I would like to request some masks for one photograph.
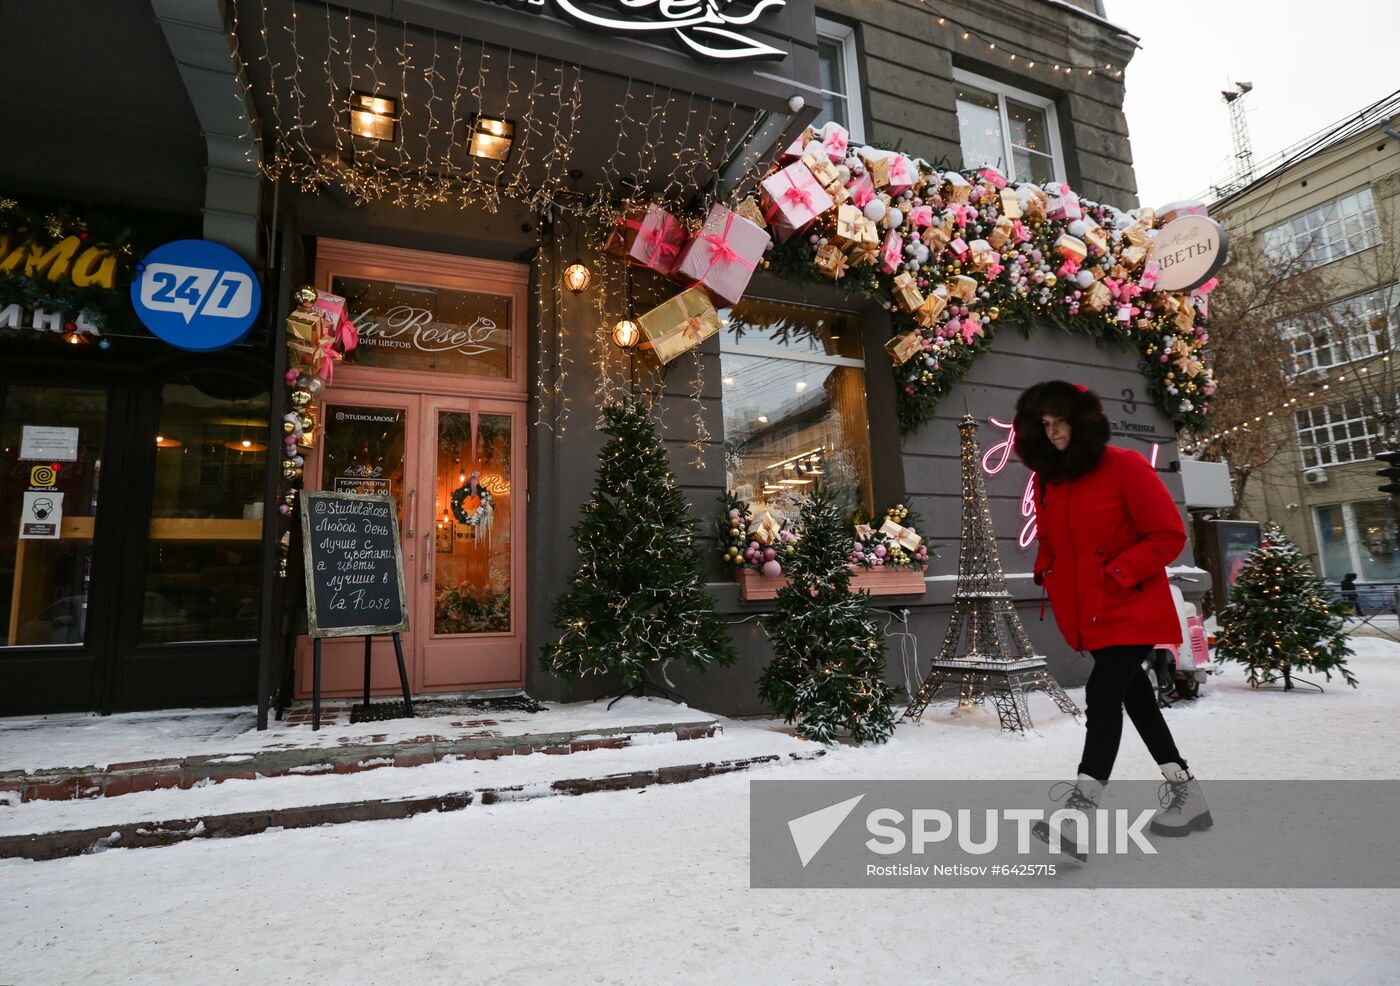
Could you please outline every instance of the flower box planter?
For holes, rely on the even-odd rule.
[[[926,590],[923,569],[867,569],[852,566],[851,590],[866,590],[873,596],[902,595],[923,595]],[[778,590],[789,581],[783,576],[774,577],[766,576],[752,569],[744,568],[738,572],[741,599],[745,601],[761,601],[775,599]]]

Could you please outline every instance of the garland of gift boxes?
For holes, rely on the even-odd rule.
[[[649,351],[664,365],[721,329],[715,305],[731,306],[740,300],[755,270],[768,269],[789,280],[826,278],[891,310],[896,332],[887,344],[899,386],[899,417],[906,433],[931,419],[939,402],[988,345],[997,321],[1012,321],[1029,330],[1038,316],[1063,328],[1136,346],[1151,395],[1178,429],[1200,429],[1216,384],[1206,360],[1208,295],[1217,283],[1212,279],[1190,293],[1155,290],[1159,269],[1148,253],[1159,226],[1187,213],[1204,213],[1200,204],[1126,212],[1081,198],[1063,183],[1010,182],[994,167],[969,171],[939,170],[899,153],[870,147],[850,149],[845,129],[831,123],[820,131],[809,130],[788,148],[760,184],[761,194],[727,206],[714,203],[696,233],[654,202],[631,208],[617,219],[605,246],[609,253],[686,285],[686,290],[638,318]]]
[[[290,518],[295,511],[298,492],[301,488],[305,461],[302,453],[314,448],[317,405],[325,385],[333,379],[335,365],[358,344],[358,332],[346,313],[346,299],[304,285],[295,292],[296,309],[289,314],[286,323],[288,405],[284,417],[283,476],[286,486],[278,509],[281,517]],[[280,537],[281,557],[278,576],[286,578],[290,541],[290,529]]]

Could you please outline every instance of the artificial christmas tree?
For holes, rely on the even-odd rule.
[[[1282,679],[1285,690],[1294,688],[1295,670],[1321,671],[1330,682],[1333,671],[1341,674],[1345,682],[1355,687],[1358,681],[1345,665],[1345,658],[1352,653],[1344,629],[1344,620],[1351,611],[1349,604],[1332,595],[1303,558],[1295,545],[1276,525],[1265,526],[1260,547],[1249,554],[1229,593],[1229,602],[1221,614],[1216,653],[1217,659],[1236,661],[1249,667],[1252,686]]]
[[[776,654],[760,679],[760,696],[789,723],[796,722],[798,735],[824,743],[831,743],[843,729],[857,742],[884,742],[892,734],[894,722],[890,704],[895,690],[885,681],[884,637],[870,613],[869,595],[850,590],[851,570],[846,559],[853,541],[831,489],[818,487],[803,504],[799,522],[800,535],[784,569],[791,581],[776,592],[776,611],[763,622]]]
[[[572,532],[581,560],[568,590],[555,601],[554,625],[564,632],[558,641],[543,648],[542,666],[551,673],[570,678],[617,672],[635,695],[645,687],[663,691],[645,680],[645,670],[651,662],[678,659],[695,668],[732,663],[735,656],[722,620],[716,615],[701,572],[693,519],[668,464],[668,457],[646,409],[634,402],[604,405],[602,431],[611,437],[602,449],[594,490]]]

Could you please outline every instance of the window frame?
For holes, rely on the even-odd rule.
[[[986,90],[998,96],[998,110],[1001,122],[1001,131],[1005,163],[1000,169],[1009,180],[1030,181],[1016,176],[1013,146],[1010,141],[1010,130],[1005,99],[1010,98],[1035,107],[1045,113],[1054,180],[1062,183],[1066,181],[1065,158],[1060,138],[1057,109],[1054,100],[972,72],[955,68],[953,72],[953,82]],[[982,166],[969,164],[964,158],[963,167]],[[958,142],[961,154],[961,129]]]
[[[1400,334],[1400,319],[1395,316],[1400,304],[1387,308],[1385,302],[1400,289],[1400,284],[1392,284],[1357,292],[1310,310],[1277,321],[1274,328],[1289,346],[1293,360],[1289,375],[1296,377],[1373,358],[1393,349]],[[1316,343],[1316,336],[1307,329],[1308,319],[1313,316],[1328,317],[1323,314],[1375,296],[1375,310],[1386,318],[1385,328],[1373,331],[1368,324],[1347,325],[1345,336],[1334,335],[1332,321],[1322,323],[1327,335],[1325,348],[1335,353],[1341,350],[1343,357],[1324,364],[1316,359],[1321,348]],[[1298,363],[1299,356],[1311,354],[1311,365],[1300,368]],[[1369,352],[1352,355],[1361,343],[1373,346]],[[1305,340],[1310,344],[1301,349],[1294,345],[1295,340]]]
[[[1259,242],[1266,254],[1277,262],[1298,264],[1301,270],[1316,269],[1376,247],[1381,242],[1379,213],[1371,185],[1366,184],[1338,195],[1315,207],[1288,217],[1263,229],[1259,235]],[[1333,225],[1340,230],[1339,240],[1346,249],[1342,252],[1323,258],[1317,256],[1319,243],[1314,241],[1303,250],[1298,249],[1299,236],[1293,229],[1294,224],[1324,213],[1335,206],[1338,212],[1336,219],[1322,221],[1313,231],[1310,236]],[[1359,230],[1368,242],[1351,250],[1340,209],[1341,203],[1364,194],[1370,200],[1369,209],[1358,210],[1364,217],[1368,212],[1373,222]]]
[[[816,20],[816,34],[819,42],[823,40],[838,43],[842,54],[841,79],[846,89],[845,93],[816,88],[821,95],[831,95],[845,100],[848,119],[847,127],[852,144],[862,144],[866,141],[864,119],[864,106],[861,94],[858,50],[855,26],[818,16]]]
[[[1374,443],[1379,437],[1375,430],[1375,422],[1372,411],[1367,408],[1367,402],[1362,396],[1352,396],[1328,403],[1296,409],[1293,416],[1294,432],[1300,455],[1301,471],[1326,468],[1363,462],[1374,457]],[[1358,421],[1362,423],[1364,432],[1360,435],[1348,435],[1343,441],[1348,447],[1359,441],[1365,442],[1365,453],[1364,457],[1336,458],[1339,442],[1329,434],[1326,441],[1319,443],[1305,443],[1303,432],[1329,432],[1333,428]],[[1311,423],[1304,427],[1299,424],[1299,415],[1311,415],[1316,412],[1321,412],[1327,417],[1322,423]],[[1346,404],[1355,402],[1360,412],[1359,418],[1346,413]],[[1330,450],[1333,456],[1329,461],[1323,461],[1322,450]],[[1340,406],[1344,413],[1333,419],[1332,409]],[[1309,463],[1308,458],[1309,452],[1314,453],[1315,462]]]

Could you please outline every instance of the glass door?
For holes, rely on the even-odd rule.
[[[406,658],[412,651],[419,626],[414,606],[417,590],[412,574],[421,562],[421,492],[418,445],[420,397],[371,391],[335,389],[328,391],[316,426],[315,447],[308,455],[305,489],[390,496],[397,506],[411,627],[402,637]],[[350,696],[362,693],[363,638],[338,638],[323,641],[323,696]],[[375,638],[371,686],[377,692],[398,692],[399,685],[391,637]],[[297,694],[309,696],[313,684],[309,640],[303,637],[298,646]],[[410,684],[416,690],[420,684],[414,662],[409,661]]]
[[[23,708],[94,708],[101,688],[100,674],[110,656],[107,635],[96,632],[93,619],[95,539],[110,399],[106,388],[0,383],[0,694],[0,710],[16,711]]]
[[[523,435],[519,405],[508,402],[425,396],[423,400],[423,488],[432,492],[424,497],[419,564],[407,577],[421,588],[415,615],[423,635],[418,649],[423,686],[436,690],[519,687],[524,679],[523,579],[521,546],[524,532],[524,510],[520,487],[523,474]]]

